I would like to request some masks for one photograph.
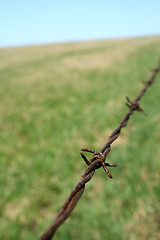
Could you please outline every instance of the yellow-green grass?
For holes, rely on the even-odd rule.
[[[49,227],[67,196],[80,178],[86,166],[80,157],[80,148],[85,147],[99,150],[128,110],[125,104],[125,97],[135,98],[143,86],[142,80],[147,80],[150,75],[149,68],[156,66],[160,57],[160,36],[150,37],[88,42],[0,49],[0,155],[1,159],[0,168],[0,212],[1,216],[0,239],[6,240],[13,239],[29,240],[37,239],[40,234]],[[140,104],[147,113],[147,118],[137,112],[131,119],[127,127],[123,130],[120,138],[115,143],[108,157],[108,161],[117,164],[119,168],[111,169],[113,180],[109,179],[102,169],[96,171],[92,181],[87,184],[86,189],[76,208],[66,223],[58,229],[54,239],[119,240],[125,239],[138,240],[148,239],[153,240],[160,239],[160,150],[159,146],[160,140],[160,75],[158,75],[154,84],[147,92]]]

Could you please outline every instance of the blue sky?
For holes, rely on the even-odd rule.
[[[99,39],[139,36],[160,34],[160,0],[90,0],[22,0],[0,0],[0,47],[24,45],[49,43],[60,42],[81,41]]]

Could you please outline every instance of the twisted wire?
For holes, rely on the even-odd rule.
[[[144,87],[134,101],[131,101],[127,96],[127,102],[126,104],[129,108],[129,110],[118,126],[112,133],[109,137],[107,141],[100,151],[100,152],[85,148],[82,148],[81,156],[85,162],[88,166],[84,172],[81,178],[81,179],[73,189],[67,198],[57,215],[53,223],[49,229],[38,239],[41,240],[51,240],[55,233],[58,227],[69,217],[72,212],[85,189],[85,184],[91,180],[94,174],[96,169],[98,169],[102,167],[110,178],[112,178],[112,176],[109,171],[107,167],[115,167],[118,165],[114,164],[106,163],[105,160],[111,149],[111,145],[119,136],[121,132],[121,129],[127,125],[131,115],[135,112],[133,111],[139,111],[145,114],[139,104],[139,102],[145,93],[148,88],[154,81],[156,76],[160,70],[160,62],[157,68],[153,69],[153,70],[152,74],[148,81],[146,81]],[[83,152],[88,152],[92,153],[93,154],[90,161],[87,159]]]

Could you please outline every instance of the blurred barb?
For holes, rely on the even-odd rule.
[[[104,170],[111,179],[112,177],[107,167],[115,167],[118,165],[114,164],[106,163],[105,161],[107,156],[111,149],[111,145],[119,136],[122,128],[126,126],[128,123],[130,117],[134,112],[135,111],[139,111],[146,115],[143,110],[140,106],[139,102],[149,86],[154,82],[156,76],[160,70],[160,62],[158,66],[158,67],[152,70],[152,74],[148,81],[146,81],[144,87],[138,96],[132,102],[127,96],[127,102],[126,104],[129,108],[129,110],[125,116],[121,121],[119,125],[113,132],[110,136],[105,144],[99,152],[90,149],[84,148],[82,149],[81,156],[85,162],[88,166],[82,176],[80,181],[78,183],[73,189],[66,200],[63,205],[50,228],[38,239],[41,240],[51,240],[54,235],[58,227],[69,217],[72,212],[85,189],[85,184],[92,179],[96,169],[103,167]],[[87,152],[93,154],[90,161],[86,158],[86,157],[83,152]]]

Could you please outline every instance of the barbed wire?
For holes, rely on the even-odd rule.
[[[146,115],[143,110],[140,106],[139,102],[145,93],[148,88],[154,81],[156,76],[160,70],[160,62],[156,68],[152,70],[152,74],[148,81],[146,81],[144,87],[138,96],[132,102],[127,96],[126,99],[127,100],[126,105],[128,106],[129,110],[125,116],[121,121],[119,125],[112,133],[105,144],[99,152],[90,149],[84,148],[81,149],[81,156],[85,162],[88,166],[84,172],[81,178],[81,179],[73,189],[67,198],[57,215],[53,223],[49,229],[38,239],[41,240],[51,240],[55,233],[58,227],[69,217],[72,212],[85,189],[85,184],[91,180],[94,174],[96,169],[103,167],[104,170],[111,179],[112,177],[107,167],[117,167],[117,165],[115,164],[106,163],[105,161],[107,156],[111,150],[111,145],[119,136],[122,128],[123,128],[127,125],[131,115],[136,111],[142,112],[145,116]],[[83,152],[88,152],[93,154],[90,161],[86,157]]]

